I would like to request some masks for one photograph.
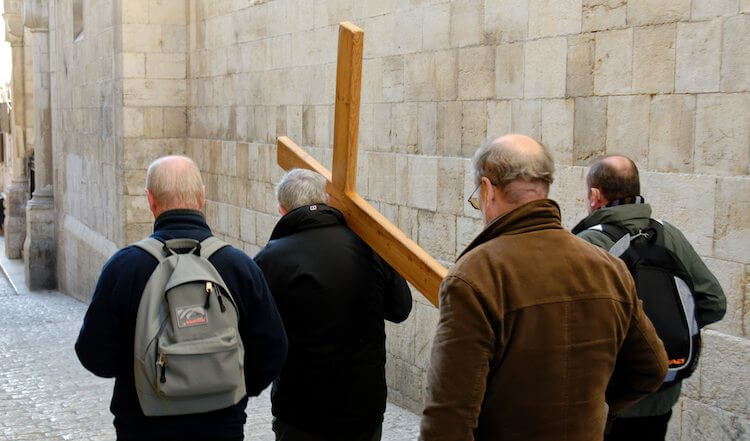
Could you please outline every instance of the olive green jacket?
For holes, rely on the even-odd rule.
[[[690,275],[694,286],[697,322],[700,328],[722,319],[726,311],[726,298],[718,281],[705,264],[682,233],[675,227],[663,221],[665,246],[678,257]],[[588,229],[600,224],[613,224],[624,228],[632,234],[647,226],[652,213],[651,205],[643,203],[634,203],[598,209],[580,222],[572,231],[579,237],[608,251],[615,243],[601,231]],[[651,395],[619,414],[622,417],[634,417],[662,415],[670,411],[679,398],[681,383],[670,386]]]

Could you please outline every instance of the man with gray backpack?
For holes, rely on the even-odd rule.
[[[687,378],[695,369],[700,351],[700,328],[723,318],[726,310],[726,299],[720,284],[681,232],[671,224],[651,218],[651,208],[640,194],[640,186],[638,170],[634,162],[625,156],[611,155],[596,160],[590,167],[587,177],[587,207],[590,214],[572,230],[579,237],[610,252],[624,260],[634,279],[639,298],[643,301],[644,310],[664,343],[669,359],[669,369],[663,385],[658,391],[617,415],[604,439],[608,441],[631,440],[655,441],[664,439],[673,406],[678,401],[682,379]]]
[[[168,156],[156,160],[148,169],[146,191],[150,208],[155,217],[154,232],[150,237],[117,252],[103,267],[75,347],[82,365],[97,376],[115,378],[111,408],[118,440],[243,440],[247,398],[263,391],[280,372],[287,356],[287,340],[281,319],[262,273],[250,257],[213,236],[201,211],[206,197],[199,169],[191,159],[180,156]]]

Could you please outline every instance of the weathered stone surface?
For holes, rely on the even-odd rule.
[[[460,255],[473,240],[484,228],[484,223],[481,219],[466,217],[457,217],[456,258]],[[464,199],[464,204],[468,205],[468,203]]]
[[[437,206],[439,211],[459,215],[463,213],[466,201],[464,197],[464,159],[456,158],[438,158],[437,185]]]
[[[467,48],[460,49],[458,55],[458,97],[463,100],[478,99],[485,99],[494,96],[495,76],[494,68],[495,66],[495,50],[491,47],[485,47]]]
[[[575,125],[574,132],[573,165],[587,165],[594,158],[603,154],[606,149],[605,143],[606,129],[606,113],[607,99],[602,97],[592,97],[588,98],[575,98],[575,113],[574,117]]]
[[[639,28],[634,29],[633,64],[633,73],[632,84],[633,92],[640,93],[668,93],[674,91],[675,49],[676,25],[671,24]]]
[[[461,152],[461,113],[462,115],[461,102],[442,102],[438,104],[437,113],[437,151],[438,155],[447,156],[460,156]]]
[[[745,265],[734,262],[712,258],[704,257],[703,259],[705,264],[718,280],[723,290],[727,300],[727,305],[726,314],[723,319],[718,322],[708,326],[709,329],[736,336],[743,336],[744,332],[743,327],[743,317],[745,285]]]
[[[545,97],[563,97],[565,93],[567,40],[563,37],[553,38],[526,42],[524,53],[524,96],[528,98]]]
[[[719,258],[747,264],[750,262],[750,218],[747,214],[750,207],[750,177],[739,177],[735,178],[719,178],[716,194],[716,220],[713,255]]]
[[[662,1],[640,0],[628,0],[627,20],[628,24],[637,26],[642,25],[679,21],[688,19],[690,15],[690,8],[691,4],[690,0],[666,0]]]
[[[528,34],[529,38],[536,38],[559,35],[574,34],[581,32],[581,0],[530,0],[528,8]]]
[[[596,57],[595,50],[595,37],[591,34],[585,34],[581,35],[573,36],[568,37],[568,47],[566,77],[566,95],[570,97],[583,96],[588,96],[593,94],[594,86],[594,69]]]
[[[433,102],[429,102],[425,103],[419,103],[418,115],[419,121],[419,142],[418,149],[420,153],[433,155],[436,154],[437,126],[437,104]]]
[[[651,204],[653,211],[652,217],[666,221],[681,230],[699,255],[711,255],[713,246],[714,232],[715,207],[713,202],[717,194],[715,178],[710,176],[685,174],[641,172],[641,192],[647,201]]]
[[[487,138],[495,138],[511,132],[511,101],[487,101]]]
[[[737,175],[747,174],[750,150],[750,121],[747,117],[750,113],[750,95],[737,94],[699,95],[697,99],[695,145],[695,172]]]
[[[499,98],[522,98],[524,93],[524,43],[513,43],[511,44],[502,44],[497,47],[495,59],[495,72],[496,78],[495,95]]]
[[[482,28],[483,24],[482,13],[483,9],[481,0],[457,0],[451,2],[450,41],[452,47],[460,47],[481,44],[483,35]]]
[[[732,336],[709,330],[703,332],[703,351],[701,355],[702,364],[701,375],[701,399],[704,403],[718,407],[724,410],[742,415],[748,415],[750,411],[750,393],[748,393],[750,382],[750,370],[743,368],[750,356],[750,340]],[[730,377],[733,381],[727,381]]]
[[[422,43],[425,50],[445,49],[450,46],[450,3],[444,3],[442,4],[432,5],[424,9],[422,17]]]
[[[511,106],[511,132],[524,134],[538,140],[541,134],[541,100],[513,100]]]
[[[369,196],[374,199],[391,203],[396,202],[396,155],[389,153],[370,153],[369,158],[369,164],[375,172],[369,174]]]
[[[724,21],[723,30],[723,46],[721,68],[721,91],[745,91],[750,90],[750,61],[747,55],[747,48],[750,47],[750,16],[742,14],[728,18]]]
[[[487,136],[487,109],[484,101],[465,101],[462,106],[461,149],[462,156],[466,157],[470,157]]]
[[[555,180],[550,189],[550,198],[558,202],[561,207],[562,222],[565,228],[570,229],[574,226],[587,215],[585,175],[585,167],[577,166],[569,166],[563,165],[556,167]]]
[[[415,318],[415,328],[416,332],[414,341],[415,345],[415,365],[420,368],[425,369],[429,366],[430,357],[432,345],[439,317],[438,309],[431,305],[426,305],[416,302],[412,314]],[[420,293],[415,293],[414,297],[421,297]]]
[[[627,7],[627,0],[584,0],[582,6],[582,30],[585,32],[606,30],[625,27],[626,23]]]
[[[493,0],[491,1],[485,1],[484,16],[485,35],[487,35],[490,42],[500,42],[500,43],[517,41],[525,39],[527,35],[528,13],[528,0]]]
[[[437,175],[438,165],[437,158],[431,157],[408,156],[408,204],[413,207],[435,211],[437,207]]]
[[[693,170],[693,142],[695,107],[695,97],[688,95],[665,95],[652,98],[650,113],[648,163],[650,169],[658,171],[675,172],[689,172]]]
[[[441,101],[446,100],[455,100],[458,93],[458,72],[457,51],[450,50],[435,53],[436,79],[436,98]]]
[[[556,99],[542,101],[541,128],[541,141],[550,151],[556,164],[560,164],[571,165],[574,133],[574,100],[570,99]]]
[[[687,23],[678,23],[677,28],[676,51],[676,71],[675,88],[676,92],[706,92],[717,91],[719,87],[721,54],[721,26],[719,21],[708,21],[710,22]]]
[[[632,70],[632,55],[633,29],[602,32],[596,34],[596,61],[594,73],[594,90],[597,95],[627,93],[631,90]]]
[[[739,0],[704,0],[692,2],[691,19],[695,21],[705,19],[709,19],[718,16],[733,14],[738,12],[739,6]]]
[[[383,86],[382,84],[383,90],[382,95],[385,102],[399,102],[403,100],[404,96],[404,56],[391,56],[383,59],[383,71],[382,76]]]
[[[419,232],[418,243],[433,256],[438,259],[450,261],[454,259],[456,247],[456,218],[454,215],[438,213],[423,210],[419,210],[418,215]]]
[[[632,95],[630,96],[609,96],[607,107],[607,127],[606,150],[607,154],[624,154],[635,161],[638,166],[642,167],[648,164],[649,152],[649,121],[650,97],[645,95]]]
[[[407,55],[405,62],[405,99],[409,101],[426,101],[435,99],[436,91],[435,62],[433,54],[429,53],[420,53],[422,54]]]
[[[686,399],[683,406],[682,415],[682,432],[688,436],[690,440],[703,441],[731,441],[742,440],[750,431],[750,421],[746,418],[715,408],[694,400]]]

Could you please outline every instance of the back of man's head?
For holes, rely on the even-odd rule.
[[[203,204],[204,192],[204,187],[199,168],[190,158],[183,156],[165,156],[154,161],[148,168],[146,180],[146,187],[156,205],[157,209],[151,208],[155,215],[164,211],[172,209],[191,209],[200,210]]]
[[[595,188],[599,190],[604,198],[609,201],[617,200],[640,195],[640,186],[638,169],[635,163],[628,157],[621,155],[607,155],[596,160],[592,163],[587,174],[586,183],[589,189]]]
[[[276,195],[279,206],[288,212],[300,207],[317,204],[328,204],[328,196],[326,192],[326,179],[321,175],[315,172],[305,169],[292,169],[284,175],[276,187]]]
[[[475,184],[478,186],[482,177],[488,178],[491,183],[504,191],[506,197],[511,204],[522,204],[533,200],[547,197],[553,178],[555,168],[553,159],[547,148],[533,139],[524,135],[510,134],[485,143],[478,149],[473,158],[474,176]]]

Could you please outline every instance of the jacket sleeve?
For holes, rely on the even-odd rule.
[[[427,441],[460,441],[473,440],[486,388],[486,381],[492,356],[495,352],[495,333],[496,325],[487,314],[487,310],[479,295],[468,283],[457,277],[449,276],[442,283],[439,295],[440,301],[440,316],[432,349],[430,366],[428,370],[426,396],[420,429],[420,439]]]
[[[665,230],[670,237],[674,252],[683,264],[690,275],[694,286],[694,296],[696,304],[696,319],[700,327],[722,320],[726,312],[726,298],[722,288],[714,275],[708,268],[689,242],[677,228],[665,223]]]
[[[404,278],[399,274],[386,262],[378,257],[381,261],[384,269],[385,280],[384,289],[384,318],[389,321],[396,323],[401,323],[407,319],[412,309],[412,297],[411,292]]]
[[[244,321],[242,330],[245,353],[245,366],[246,388],[249,396],[257,396],[279,375],[286,361],[288,346],[287,336],[271,293],[261,271],[255,263],[248,259],[252,275],[252,292],[247,308],[247,315]]]
[[[130,281],[128,275],[122,273],[123,265],[121,265],[122,251],[113,256],[104,266],[99,278],[75,345],[75,351],[82,365],[95,375],[108,378],[117,376],[126,368],[132,369],[132,365],[126,362],[129,355],[125,353],[124,345],[122,309],[118,306],[117,301],[128,295]]]
[[[668,359],[662,342],[658,337],[652,324],[645,314],[640,300],[636,300],[629,328],[626,333],[625,339],[617,355],[615,367],[606,391],[606,397],[610,414],[615,414],[657,390],[662,384],[668,370]],[[632,290],[632,297],[637,299],[634,284],[631,279],[629,290]]]

